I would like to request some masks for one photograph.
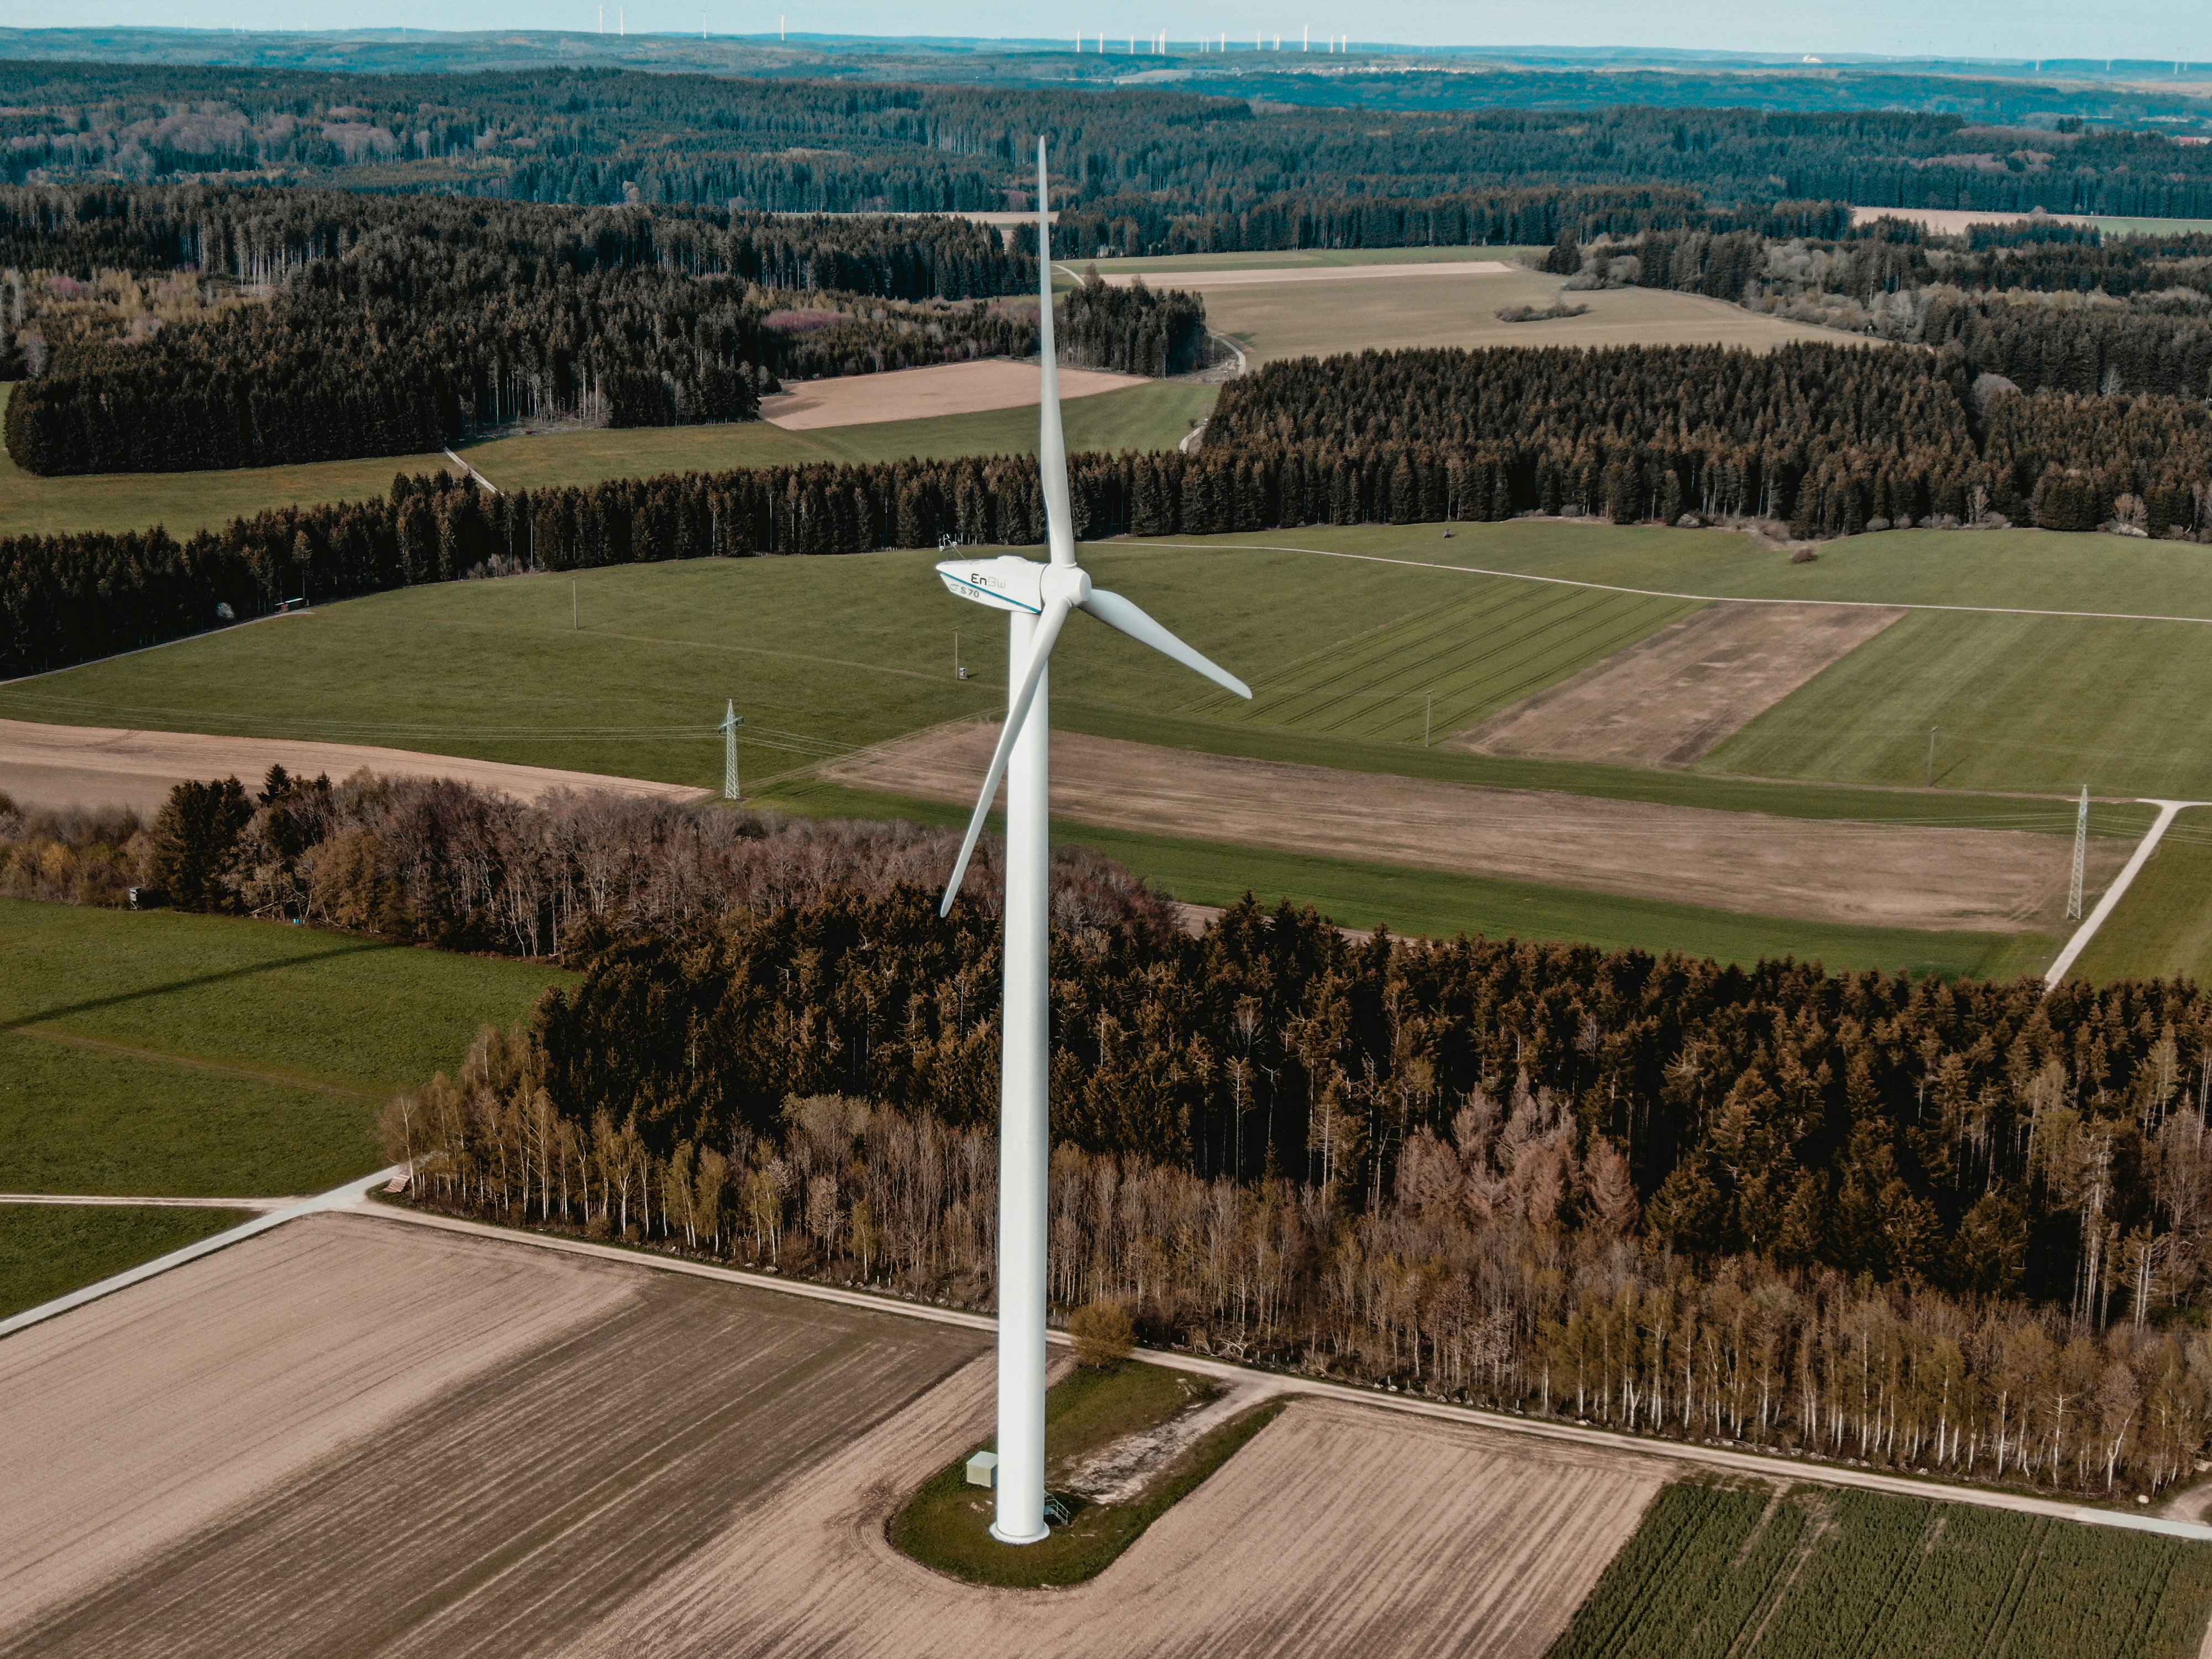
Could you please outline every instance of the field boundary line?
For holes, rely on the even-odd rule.
[[[1164,1367],[1259,1387],[1264,1394],[1304,1395],[1639,1456],[1694,1463],[1771,1480],[1849,1486],[1927,1501],[1948,1502],[2212,1542],[2212,1526],[2087,1508],[2075,1501],[1948,1485],[1694,1443],[1645,1440],[1609,1431],[1421,1399],[1196,1356],[1139,1348],[1132,1358]],[[408,1206],[356,1201],[349,1212],[697,1277],[886,1314],[995,1333],[995,1317],[884,1296],[418,1211]],[[1048,1330],[1048,1341],[1065,1346],[1073,1340],[1065,1332]]]
[[[1743,597],[1656,590],[1528,573],[1329,550],[1267,544],[1185,544],[1145,538],[1140,545],[1203,552],[1249,550],[1281,551],[1639,596],[1723,605],[1801,605],[2077,619],[2154,621],[2212,626],[2212,617],[2193,617],[2153,613],[2129,613],[1953,605],[1896,600],[1863,600],[1814,598]]]
[[[265,1212],[288,1208],[307,1201],[298,1195],[255,1198],[0,1193],[0,1205],[107,1207],[159,1207],[210,1208]]]
[[[344,1184],[323,1194],[293,1202],[234,1227],[0,1321],[0,1339],[196,1261],[298,1218],[313,1212],[346,1209],[355,1205],[374,1186],[404,1173],[404,1166],[392,1166]]]
[[[2056,988],[2117,906],[2181,811],[2212,803],[2138,797],[2142,803],[2154,805],[2160,811],[2130,859],[2053,963],[2045,976],[2047,988]]]

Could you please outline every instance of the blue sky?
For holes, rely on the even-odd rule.
[[[1770,52],[2047,57],[2191,58],[2212,62],[2212,0],[2126,0],[2126,4],[2085,5],[2075,0],[1702,0],[1666,7],[1626,0],[1504,0],[1479,5],[1412,0],[1204,0],[1197,5],[1155,0],[1085,0],[1074,6],[1039,7],[1031,0],[704,0],[705,23],[718,34],[774,31],[780,12],[797,28],[830,33],[1033,37],[1048,19],[1073,31],[1144,35],[1164,27],[1180,40],[1203,30],[1250,43],[1255,31],[1283,34],[1287,46],[1307,24],[1316,33],[1416,44],[1624,46]],[[56,27],[115,23],[255,27],[594,28],[599,0],[67,0],[39,11],[37,21]],[[633,31],[698,31],[702,0],[611,0],[605,9],[611,32],[621,7]]]

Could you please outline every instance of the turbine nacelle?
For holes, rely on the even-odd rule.
[[[1091,599],[1093,591],[1089,576],[1078,567],[1045,563],[1012,554],[986,559],[941,561],[936,568],[946,588],[957,596],[1000,611],[1040,616],[1056,599],[1080,608]]]

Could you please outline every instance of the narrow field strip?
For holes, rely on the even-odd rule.
[[[1858,609],[1897,610],[2033,617],[2064,617],[2123,621],[2179,623],[2212,626],[2212,617],[1942,604],[1903,600],[1861,600],[1816,598],[1748,597],[1645,588],[1480,567],[1276,544],[1206,544],[1147,540],[1144,546],[1198,552],[1284,552],[1638,596],[1699,603],[1775,605],[1817,605]]]

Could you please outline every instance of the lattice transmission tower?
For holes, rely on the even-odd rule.
[[[733,802],[740,799],[740,782],[737,728],[743,724],[743,718],[735,712],[734,702],[732,698],[727,703],[726,719],[720,727],[726,736],[726,774],[724,799]]]
[[[2078,807],[2067,916],[2069,921],[2080,921],[2083,915],[2084,886],[2089,805],[2088,791],[2086,783],[2082,787]]]

